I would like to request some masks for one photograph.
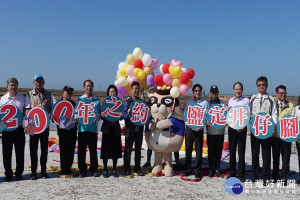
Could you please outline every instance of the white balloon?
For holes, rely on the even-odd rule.
[[[173,98],[175,98],[179,97],[180,93],[180,91],[178,87],[173,87],[172,89],[171,87],[170,94]]]
[[[182,67],[181,71],[185,73],[187,73],[187,69]]]
[[[162,63],[159,68],[161,74],[164,74],[162,69],[163,65]]]
[[[142,50],[138,47],[136,47],[133,52],[132,54],[134,55],[136,59],[142,59],[143,55],[143,54]]]
[[[123,62],[120,62],[118,66],[118,69],[120,69],[127,63]]]
[[[143,61],[144,66],[149,66],[150,65],[152,61],[152,57],[148,54],[144,54],[142,58],[142,63]]]
[[[115,80],[114,86],[115,84],[115,87],[118,83],[118,80]]]
[[[120,77],[119,77],[118,81],[119,85],[120,85],[124,87],[128,84],[128,82],[126,78],[122,76]]]

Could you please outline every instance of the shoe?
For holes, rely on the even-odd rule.
[[[211,178],[214,177],[214,172],[211,170],[210,169],[208,176],[209,177]]]
[[[246,181],[243,177],[238,177],[238,178],[242,183]]]
[[[138,174],[138,176],[144,176],[144,172],[143,174],[140,170],[134,172]]]
[[[220,171],[218,170],[215,171],[218,176],[218,177],[223,178],[224,178],[224,177]]]
[[[146,168],[151,167],[151,163],[147,162],[141,167]]]
[[[16,181],[21,181],[23,179],[22,176],[23,175],[16,175]]]
[[[202,177],[202,173],[197,173],[194,175],[196,176],[194,177],[198,179]]]
[[[229,176],[227,178],[237,177],[236,174],[232,173],[234,174],[229,174]]]
[[[192,172],[190,171],[185,171],[184,174],[184,176],[188,176],[192,175]]]
[[[94,177],[98,177],[99,176],[98,172],[95,172],[90,174]]]
[[[44,173],[41,173],[43,179],[44,178],[49,178],[48,174],[46,172],[42,172]]]
[[[104,178],[108,178],[109,176],[109,175],[108,171],[105,171],[103,175]]]
[[[4,182],[10,182],[12,179],[12,177],[5,177],[4,180]]]
[[[260,179],[257,177],[252,177],[251,180],[251,182],[255,183],[256,182]]]
[[[300,184],[300,179],[297,179],[299,180],[295,183]]]
[[[32,173],[30,177],[30,180],[37,180],[37,176],[36,173]]]
[[[116,170],[115,169],[112,173],[113,176],[115,177],[119,177],[119,176]]]
[[[130,176],[131,175],[131,171],[125,171],[125,176]]]
[[[80,173],[78,177],[81,178],[87,177],[86,176],[86,174]]]

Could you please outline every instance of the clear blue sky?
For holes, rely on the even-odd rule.
[[[300,71],[300,1],[296,0],[283,1],[271,0],[238,0],[234,1],[224,0],[215,1],[153,0],[149,1],[135,0],[84,1],[72,0],[33,0],[0,0],[0,86],[4,88],[8,77],[15,76],[19,81],[19,87],[33,87],[32,81],[35,74],[40,73],[45,77],[46,83],[45,88],[53,88],[60,89],[67,84],[82,91],[82,84],[85,79],[92,79],[95,84],[94,90],[106,90],[108,85],[114,83],[119,62],[124,61],[127,54],[132,52],[135,47],[139,47],[145,52],[158,59],[160,64],[170,62],[173,58],[183,61],[183,66],[187,68],[193,68],[196,73],[193,82],[202,84],[206,93],[211,85],[215,84],[219,86],[220,93],[232,93],[233,82],[240,81],[244,84],[244,94],[250,94],[257,93],[255,81],[258,76],[265,75],[269,80],[269,93],[273,95],[276,86],[283,84],[287,86],[288,95],[300,95],[299,81]]]

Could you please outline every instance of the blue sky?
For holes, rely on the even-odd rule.
[[[220,93],[232,93],[232,85],[237,81],[241,81],[244,85],[244,94],[250,94],[257,93],[255,82],[257,77],[264,75],[269,79],[269,93],[274,94],[275,87],[281,84],[286,85],[288,95],[300,95],[299,81],[300,71],[300,1],[295,0],[283,1],[271,0],[207,1],[153,0],[149,1],[135,0],[86,1],[66,0],[32,1],[0,0],[0,86],[5,88],[6,80],[13,75],[19,80],[19,87],[33,87],[32,81],[35,74],[40,73],[45,77],[46,83],[45,88],[53,88],[60,89],[65,85],[70,85],[76,89],[82,90],[82,84],[85,79],[92,79],[95,84],[94,90],[106,90],[108,85],[114,83],[119,62],[124,61],[127,54],[131,53],[135,47],[139,47],[145,52],[158,59],[160,64],[169,62],[174,58],[182,61],[184,67],[194,69],[196,74],[192,82],[201,84],[207,93],[211,85],[215,84],[219,86]]]

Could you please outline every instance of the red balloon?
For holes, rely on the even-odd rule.
[[[155,84],[159,86],[162,86],[164,84],[163,80],[163,76],[159,74],[157,74],[153,77],[155,78],[153,79]]]
[[[166,63],[164,64],[163,65],[162,70],[164,74],[169,73],[169,68],[170,64]]]
[[[181,77],[179,78],[182,84],[187,84],[188,83],[190,79],[190,75],[187,73],[183,73],[179,76]]]
[[[187,71],[188,75],[189,73],[190,79],[194,79],[193,78],[195,74],[194,70],[192,68],[188,68]]]
[[[134,67],[137,68],[143,69],[143,63],[141,59],[136,59],[134,63]]]

